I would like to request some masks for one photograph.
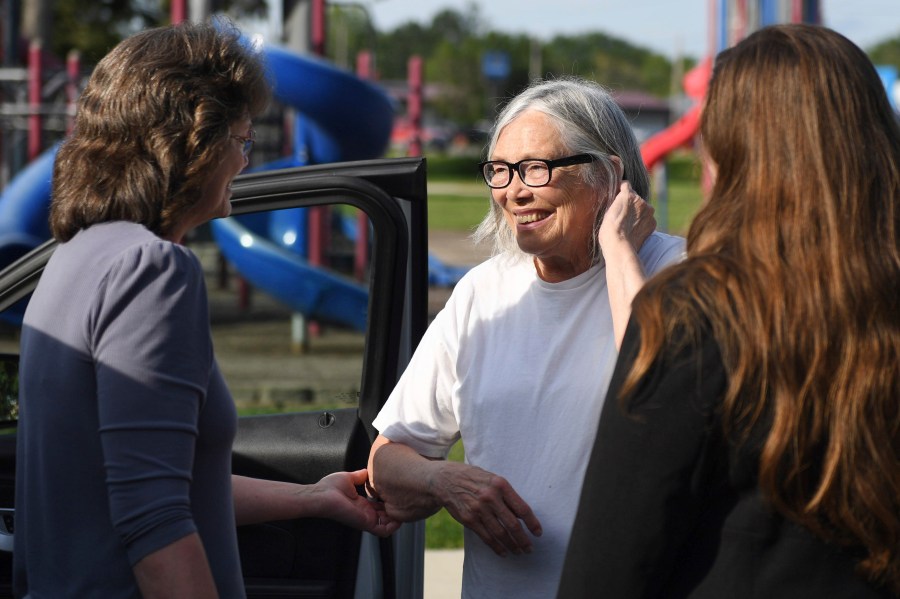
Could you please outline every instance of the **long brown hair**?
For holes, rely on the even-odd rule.
[[[649,283],[635,301],[634,316],[640,322],[642,345],[626,385],[625,399],[675,332],[710,326],[721,351],[729,382],[722,406],[724,427],[740,443],[762,428],[763,440],[758,471],[760,488],[776,510],[829,542],[864,550],[859,569],[869,579],[900,593],[900,294],[900,129],[877,73],[864,53],[843,36],[822,27],[785,24],[760,30],[718,57],[701,125],[703,145],[718,173],[712,191],[689,229],[687,260]]]
[[[268,102],[269,89],[264,68],[258,56],[240,39],[240,33],[225,20],[212,23],[185,23],[143,31],[122,41],[98,64],[80,98],[72,136],[60,148],[54,166],[50,223],[54,237],[65,242],[81,229],[103,221],[124,220],[140,223],[162,236],[199,200],[204,184],[222,156],[225,144],[229,143],[230,125],[244,116],[258,114]]]

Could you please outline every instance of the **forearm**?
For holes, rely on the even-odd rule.
[[[606,260],[606,276],[616,347],[620,348],[630,316],[633,299],[640,290],[646,279],[641,263],[633,246],[625,239],[621,239],[616,242],[604,248],[604,256]]]
[[[238,526],[264,522],[307,517],[319,517],[325,511],[314,490],[314,486],[252,478],[233,475],[232,480],[235,514],[235,519]]]
[[[141,595],[145,599],[215,599],[219,597],[203,546],[198,534],[194,533],[174,542],[144,557],[134,565],[133,570]]]
[[[654,209],[631,189],[630,185],[627,181],[620,184],[620,190],[606,211],[597,236],[605,262],[608,292],[610,303],[616,347],[620,349],[630,315],[633,299],[644,284],[645,276],[637,253],[656,228],[656,222],[653,216]]]
[[[392,442],[379,435],[370,454],[369,465],[369,478],[371,489],[385,504],[387,512],[392,517],[401,521],[413,521],[426,518],[439,510],[444,504],[435,492],[433,481],[436,471],[445,462],[431,460],[422,456],[406,445]]]
[[[359,493],[366,480],[366,469],[328,474],[316,483],[307,485],[233,476],[233,489],[236,525],[244,525],[276,520],[286,520],[300,518],[328,518],[350,527],[384,537],[393,533],[400,524],[386,515],[381,504],[371,501]]]

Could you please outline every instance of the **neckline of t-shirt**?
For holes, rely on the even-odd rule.
[[[533,264],[529,265],[534,271],[535,280],[540,288],[553,292],[560,291],[566,291],[580,288],[582,286],[588,284],[598,275],[600,270],[605,266],[603,260],[593,265],[586,271],[566,280],[554,283],[548,282],[540,278]]]

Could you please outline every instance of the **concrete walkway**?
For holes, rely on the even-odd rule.
[[[461,582],[463,559],[463,549],[451,549],[449,550],[426,550],[424,568],[424,599],[460,599],[461,591]]]
[[[471,238],[471,232],[463,231],[429,230],[428,235],[429,250],[445,263],[457,266],[471,266],[481,263],[489,257],[491,248],[484,244],[476,245]]]

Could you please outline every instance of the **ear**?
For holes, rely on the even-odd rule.
[[[624,167],[621,160],[618,156],[610,155],[609,159],[612,163],[616,171],[617,179],[617,183],[618,183],[625,179]]]

